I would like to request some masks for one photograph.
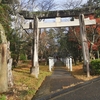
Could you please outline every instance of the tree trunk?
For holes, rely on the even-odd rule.
[[[10,48],[10,42],[7,43],[6,34],[5,36],[5,31],[2,25],[0,23],[0,36],[1,40],[0,49],[0,94],[2,92],[6,92],[8,89],[8,85],[11,86],[13,86],[12,77],[12,69],[11,71],[12,66],[12,62]]]
[[[2,92],[6,92],[8,89],[8,74],[7,70],[8,72],[7,67],[7,44],[4,44],[4,43],[0,45],[0,94]]]
[[[97,50],[97,56],[99,60],[99,50]]]
[[[34,53],[32,62],[33,64],[32,65],[34,66],[31,67],[31,71],[30,71],[32,75],[33,75],[37,78],[38,78],[39,70],[38,56],[38,52],[39,40],[39,34],[38,23],[38,19],[35,15],[34,18]]]
[[[82,43],[82,48],[84,61],[83,69],[86,69],[87,75],[88,78],[90,76],[89,65],[90,59],[89,54],[88,43],[87,45],[88,42],[86,36],[86,30],[84,20],[84,16],[85,15],[81,14],[79,16],[80,27],[80,31]]]
[[[7,62],[8,74],[8,86],[11,87],[13,86],[13,82],[12,69],[12,61],[10,49],[10,42],[8,40],[7,47]]]

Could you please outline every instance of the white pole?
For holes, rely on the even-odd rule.
[[[54,58],[53,57],[49,57],[49,71],[51,72],[54,65]]]
[[[69,64],[69,60],[71,59],[67,58],[68,68],[69,69],[70,68]]]
[[[70,60],[70,71],[72,71],[72,58],[70,56],[69,60],[70,58],[69,62]]]
[[[49,70],[51,73],[51,59],[49,57]]]

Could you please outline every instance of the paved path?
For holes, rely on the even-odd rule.
[[[68,72],[66,66],[65,68],[62,62],[58,60],[55,64],[54,70],[52,75],[47,77],[46,78],[45,80],[38,91],[37,92],[35,96],[35,97],[32,98],[32,100],[49,100],[47,99],[51,98],[51,96],[55,95],[59,92],[67,88],[69,88],[67,87],[78,83],[82,81],[83,80],[79,80],[73,77],[69,71]],[[62,98],[61,100],[63,100]]]
[[[71,88],[65,92],[63,91],[62,93],[58,93],[60,94],[52,97],[54,98],[48,99],[46,100],[100,100],[100,77],[98,78],[97,78],[87,82],[85,82],[82,84],[80,84],[76,86]]]

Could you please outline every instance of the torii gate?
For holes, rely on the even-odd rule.
[[[90,62],[89,56],[89,52],[87,42],[86,34],[86,30],[85,25],[91,25],[96,24],[96,21],[95,20],[85,19],[84,18],[84,14],[86,15],[95,13],[93,12],[93,10],[94,12],[93,8],[90,12],[90,9],[87,14],[87,12],[83,14],[80,13],[78,9],[78,13],[79,19],[80,20],[76,19],[74,21],[66,22],[62,22],[60,21],[60,17],[67,17],[78,16],[74,13],[75,14],[70,14],[73,13],[70,9],[70,11],[67,11],[67,13],[62,13],[62,11],[55,12],[54,15],[51,15],[49,14],[51,13],[52,14],[52,10],[50,13],[46,15],[47,16],[37,16],[35,15],[33,16],[34,20],[34,26],[33,24],[34,32],[34,62],[33,60],[34,66],[32,66],[32,71],[31,69],[32,74],[36,76],[37,77],[38,77],[39,71],[38,56],[38,49],[39,33],[39,28],[43,28],[54,27],[63,27],[76,26],[80,26],[80,31],[82,43],[83,56],[84,60],[84,66],[86,66],[87,70],[87,77],[91,76],[90,75],[89,68],[89,60]],[[41,19],[46,18],[56,18],[56,21],[52,23],[47,23],[41,22],[39,21],[40,17]],[[30,19],[28,18],[32,19],[32,15],[31,14],[29,18],[29,16],[30,15],[26,13],[26,16],[24,11],[24,18],[28,19]],[[29,26],[27,25],[23,25],[24,28],[30,28],[26,26]]]

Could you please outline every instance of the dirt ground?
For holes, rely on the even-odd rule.
[[[82,66],[84,65],[80,64],[78,65],[74,65],[73,68],[72,75],[77,78],[80,79],[84,80],[82,81],[87,81],[98,77],[98,75],[90,75],[90,77],[87,77],[86,73],[84,73],[83,68]]]

